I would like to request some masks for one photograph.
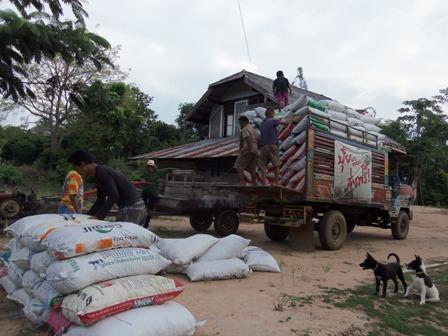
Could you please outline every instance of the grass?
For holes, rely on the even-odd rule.
[[[430,275],[439,290],[441,301],[437,303],[427,303],[421,306],[419,302],[419,297],[416,293],[407,298],[402,297],[403,291],[402,287],[399,288],[400,292],[396,294],[392,293],[393,284],[389,283],[388,296],[384,299],[374,295],[374,283],[364,284],[354,289],[343,290],[321,286],[322,294],[318,296],[298,297],[282,293],[276,301],[278,305],[276,310],[283,310],[288,307],[302,306],[320,301],[328,305],[330,309],[334,307],[361,312],[367,315],[367,324],[368,336],[390,336],[400,334],[408,336],[448,336],[448,266],[443,266],[436,269],[429,270]],[[412,282],[408,276],[407,283]],[[301,336],[304,331],[300,331]]]

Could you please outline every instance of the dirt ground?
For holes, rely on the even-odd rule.
[[[274,304],[282,293],[300,297],[322,294],[322,287],[343,289],[351,288],[365,282],[371,283],[374,290],[372,271],[363,271],[358,265],[363,259],[367,251],[383,261],[391,251],[400,255],[402,263],[410,261],[415,253],[420,254],[427,263],[448,260],[448,211],[423,207],[415,207],[413,220],[408,238],[402,242],[393,240],[389,230],[357,227],[348,237],[344,247],[338,251],[327,251],[320,249],[317,236],[315,237],[317,249],[310,253],[294,251],[288,248],[287,243],[271,242],[265,235],[261,224],[242,224],[239,231],[240,235],[252,240],[251,245],[259,246],[272,253],[283,269],[281,274],[263,273],[253,273],[248,279],[190,283],[184,276],[174,276],[186,284],[186,291],[176,300],[188,308],[198,320],[208,320],[197,334],[201,336],[224,335],[241,335],[255,336],[272,335],[359,335],[368,334],[358,330],[366,330],[367,317],[359,313],[338,309],[321,302],[291,308],[287,307],[282,311],[274,311]],[[17,306],[0,295],[0,335],[48,335],[47,331],[33,331],[30,324],[23,318]],[[163,237],[185,237],[195,233],[184,219],[176,218],[154,220],[152,226]]]

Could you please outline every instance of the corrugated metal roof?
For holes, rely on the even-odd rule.
[[[207,158],[230,157],[234,157],[238,156],[239,148],[238,137],[227,137],[225,138],[208,139],[192,143],[182,145],[162,150],[152,152],[131,158],[133,159],[194,159]]]
[[[219,95],[220,89],[224,85],[239,80],[243,80],[247,85],[271,100],[275,101],[273,90],[273,79],[266,77],[244,70],[220,80],[209,85],[208,89],[194,106],[188,115],[186,120],[200,122],[208,118],[213,103],[208,102],[209,97],[215,94]],[[291,93],[288,100],[291,102],[297,99],[304,94],[311,98],[317,100],[332,99],[327,96],[310,91],[304,90],[295,86],[291,85]],[[200,113],[199,109],[204,109],[205,113]]]

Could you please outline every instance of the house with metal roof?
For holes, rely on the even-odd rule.
[[[238,142],[239,130],[238,118],[243,112],[259,106],[268,107],[276,107],[273,89],[273,79],[262,76],[248,71],[244,70],[209,85],[207,90],[195,105],[187,117],[188,121],[209,125],[209,134],[207,139],[137,156],[132,159],[155,159],[163,166],[176,167],[180,169],[189,169],[202,174],[208,179],[214,181],[237,182],[237,178],[233,165],[238,155]],[[324,95],[292,86],[289,101],[292,102],[304,94],[315,100],[325,100],[332,99]],[[388,139],[392,146],[396,144],[393,140]]]
[[[197,102],[187,117],[188,121],[210,125],[208,139],[136,156],[132,159],[156,159],[162,166],[178,167],[182,169],[190,169],[202,173],[213,180],[230,181],[237,181],[236,175],[232,168],[235,160],[238,155],[238,142],[239,130],[238,117],[245,111],[259,106],[270,107],[276,107],[273,89],[273,79],[262,76],[248,71],[244,70],[220,80],[209,85],[207,90]],[[323,95],[292,86],[289,101],[293,101],[304,94],[316,100],[331,99]]]

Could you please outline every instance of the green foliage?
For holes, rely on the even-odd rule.
[[[3,160],[11,162],[18,165],[29,164],[33,163],[42,151],[42,139],[38,136],[33,134],[29,131],[18,127],[5,127],[0,133],[0,156]]]
[[[181,142],[190,142],[199,140],[204,138],[208,136],[208,125],[200,124],[187,121],[187,118],[192,109],[193,109],[194,105],[193,103],[181,103],[178,108],[179,114],[175,121],[177,124],[180,131],[180,138]]]
[[[12,2],[21,13],[21,17],[11,10],[0,10],[0,92],[16,101],[21,97],[35,98],[35,94],[26,83],[27,72],[23,66],[32,62],[40,63],[43,58],[53,58],[59,55],[68,63],[75,62],[81,65],[89,60],[99,68],[105,63],[109,62],[108,58],[104,56],[103,50],[110,48],[109,43],[103,38],[88,31],[83,24],[83,17],[87,15],[79,0],[63,0],[64,3],[72,5],[72,10],[77,19],[76,23],[69,21],[61,22],[57,20],[62,14],[62,8],[59,0],[35,1],[24,0],[20,1],[13,0]],[[31,5],[40,12],[28,14],[26,10]],[[53,17],[44,12],[45,7],[43,3],[48,4]]]
[[[173,126],[157,120],[157,116],[149,106],[153,98],[140,91],[137,87],[120,82],[106,84],[98,81],[83,91],[81,102],[79,106],[81,113],[69,125],[64,146],[72,150],[82,148],[92,152],[100,162],[107,162],[113,159],[127,158],[131,156],[178,143],[179,135],[178,130]]]
[[[17,185],[21,184],[23,180],[23,177],[19,170],[13,165],[11,164],[0,164],[0,181],[2,184],[6,184]]]

